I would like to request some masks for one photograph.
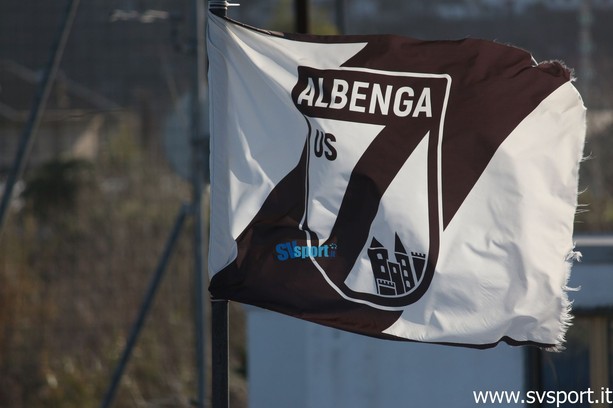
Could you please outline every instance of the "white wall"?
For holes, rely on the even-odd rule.
[[[331,329],[249,306],[247,310],[249,349],[249,408],[335,408],[438,407],[475,407],[472,390],[524,390],[523,348],[503,345],[487,350],[477,350],[445,346],[379,340]]]

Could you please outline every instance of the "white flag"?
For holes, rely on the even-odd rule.
[[[482,40],[421,41],[395,36],[317,36],[266,32],[209,14],[208,39],[211,139],[211,241],[209,261],[212,297],[246,303],[337,328],[376,337],[488,348],[502,341],[512,344],[533,344],[551,348],[560,347],[569,321],[569,303],[565,291],[573,248],[572,235],[577,199],[578,169],[585,137],[585,108],[570,80],[570,72],[558,62],[537,64],[526,51]]]

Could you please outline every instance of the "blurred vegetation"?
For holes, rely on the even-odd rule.
[[[63,159],[57,159],[51,160],[39,167],[26,178],[26,187],[23,193],[23,197],[28,204],[33,215],[40,221],[47,221],[52,220],[64,213],[69,213],[75,210],[78,196],[83,194],[87,186],[93,184],[91,164],[84,160],[71,158]]]
[[[149,281],[183,200],[190,200],[190,186],[176,177],[158,155],[139,146],[135,132],[120,128],[109,135],[98,158],[94,162],[71,158],[54,159],[28,172],[21,209],[10,213],[0,243],[0,390],[0,408],[70,407],[82,408],[99,406],[139,308]],[[196,396],[193,301],[193,263],[190,220],[182,234],[119,390],[113,407],[155,406],[188,407]],[[246,404],[244,331],[241,312],[232,306],[233,373],[232,378],[233,400],[238,408]]]

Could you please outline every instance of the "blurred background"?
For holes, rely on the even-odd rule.
[[[22,177],[16,183],[0,236],[0,407],[99,407],[182,202],[192,201],[190,178],[190,96],[195,58],[191,0],[83,0],[80,5]],[[302,23],[308,32],[318,34],[357,34],[390,33],[425,39],[483,38],[527,48],[537,61],[561,60],[575,71],[576,83],[588,108],[588,136],[581,173],[580,211],[575,222],[579,242],[602,271],[594,287],[610,288],[613,260],[610,234],[613,227],[613,0],[290,0],[245,0],[228,15],[247,24],[278,31],[299,31]],[[114,407],[190,407],[197,396],[194,275],[192,239],[194,222],[188,217],[114,402]],[[0,191],[3,191],[68,1],[5,0],[0,2]],[[582,300],[576,324],[569,334],[569,351],[554,356],[530,352],[522,372],[525,386],[578,388],[596,384],[613,385],[612,295],[599,303]],[[232,407],[261,406],[250,392],[250,377],[262,362],[250,356],[245,311],[233,303],[230,312],[230,382]],[[305,6],[309,17],[295,12]],[[551,382],[568,377],[567,385]]]

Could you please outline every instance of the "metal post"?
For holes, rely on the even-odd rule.
[[[53,45],[49,60],[40,82],[34,102],[27,121],[21,136],[16,156],[8,177],[0,205],[0,233],[10,204],[14,187],[16,183],[22,174],[28,159],[34,140],[34,135],[38,127],[54,82],[71,29],[76,16],[79,4],[79,0],[69,0],[65,11],[60,29]]]
[[[589,109],[592,105],[594,93],[593,88],[595,73],[592,59],[594,47],[592,36],[593,24],[594,20],[592,0],[582,0],[578,13],[579,27],[579,53],[580,57],[579,68],[577,71],[578,81],[578,85],[584,103]],[[585,163],[589,166],[592,175],[589,189],[592,195],[591,212],[597,216],[598,221],[602,220],[606,207],[606,192],[607,188],[606,184],[604,171],[605,165],[602,160],[602,155],[596,154]],[[602,144],[602,136],[594,134],[588,125],[588,138],[587,143],[591,152],[601,152],[603,147]]]
[[[191,109],[192,176],[194,231],[193,239],[195,287],[195,322],[197,381],[198,395],[196,403],[197,408],[204,408],[206,399],[206,356],[205,352],[206,344],[204,323],[206,315],[205,288],[204,277],[205,271],[203,253],[203,220],[202,201],[204,188],[205,136],[202,126],[202,108],[204,104],[205,58],[204,0],[193,0],[192,7],[195,52],[194,57]]]
[[[579,40],[580,68],[580,85],[582,97],[584,100],[590,102],[590,94],[592,83],[594,76],[594,72],[592,63],[593,47],[592,35],[593,15],[591,0],[582,0],[579,11],[579,27],[580,25]]]
[[[309,29],[309,13],[308,0],[295,0],[295,10],[296,32],[299,33],[308,33]]]
[[[213,408],[229,408],[229,364],[228,301],[222,299],[211,301],[211,338],[212,360],[212,392],[211,396]],[[226,0],[209,0],[209,8],[211,12],[221,17],[227,17],[227,6],[236,6],[237,4],[228,3]],[[216,103],[213,99],[209,103]]]
[[[541,392],[543,391],[542,354],[541,350],[533,346],[529,346],[525,348],[524,357],[524,390],[533,390]],[[537,401],[530,405],[531,408],[541,408],[541,403]]]
[[[216,300],[212,302],[212,364],[213,368],[212,385],[212,403],[213,408],[229,408],[229,387],[228,383],[229,375],[229,359],[228,304],[228,300]]]
[[[139,335],[151,306],[172,253],[182,228],[189,209],[188,205],[184,204],[181,208],[174,225],[154,274],[150,282],[138,315],[127,341],[122,355],[113,375],[111,383],[101,404],[101,408],[106,408],[110,407],[113,401],[118,387]]]
[[[346,26],[345,10],[346,10],[345,4],[345,0],[335,0],[335,8],[336,24],[340,34],[346,34],[347,31]]]

